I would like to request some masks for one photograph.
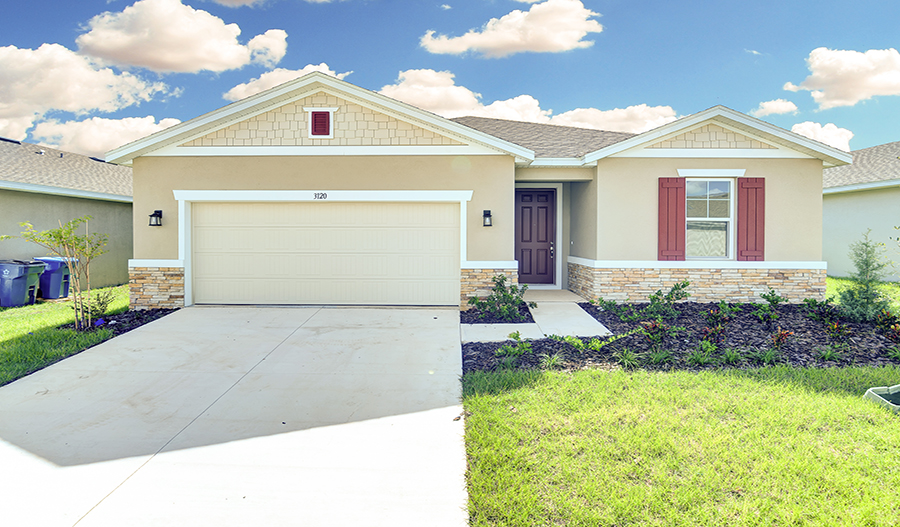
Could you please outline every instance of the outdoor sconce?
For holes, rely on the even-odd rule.
[[[149,226],[161,226],[162,212],[161,210],[156,210],[151,214],[149,216]]]
[[[492,225],[492,220],[491,211],[489,210],[484,210],[483,213],[483,226],[486,227],[491,227]]]

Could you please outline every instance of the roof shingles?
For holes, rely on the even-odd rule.
[[[859,150],[852,152],[853,159],[852,164],[830,168],[824,170],[824,188],[831,188],[894,180],[900,179],[900,141]]]
[[[58,150],[44,146],[22,142],[0,140],[0,180],[16,183],[68,189],[121,196],[132,196],[132,168],[108,163],[82,155]]]

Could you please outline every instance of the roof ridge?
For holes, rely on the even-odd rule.
[[[638,134],[631,132],[592,128],[565,125],[561,125],[552,123],[540,123],[532,121],[526,121],[469,115],[450,118],[448,119],[457,123],[457,119],[482,119],[494,121],[499,121],[511,123],[523,124],[561,128],[606,133],[615,133],[631,135],[638,135]]]

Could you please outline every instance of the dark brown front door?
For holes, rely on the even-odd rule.
[[[515,251],[519,266],[519,282],[529,284],[554,284],[555,256],[555,207],[556,201],[555,190],[537,189],[516,189],[516,236]]]

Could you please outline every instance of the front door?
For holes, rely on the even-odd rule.
[[[518,279],[520,283],[531,284],[553,284],[555,268],[555,234],[556,202],[555,189],[519,189],[515,191],[516,199],[516,233],[515,254],[519,264]]]

